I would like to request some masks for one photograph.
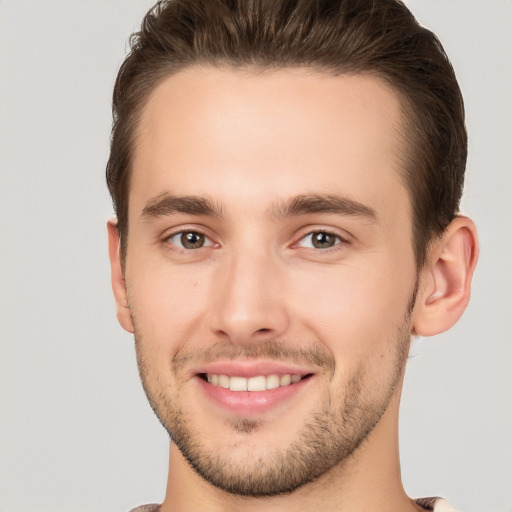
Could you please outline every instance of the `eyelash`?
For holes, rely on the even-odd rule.
[[[188,253],[205,248],[218,246],[202,231],[193,229],[187,230],[184,229],[170,234],[164,238],[164,242],[167,243],[170,248],[181,253]],[[313,237],[315,235],[326,235],[329,237],[334,237],[335,241],[334,245],[327,247],[314,247],[314,241],[310,242],[311,247],[303,247],[304,249],[322,252],[328,252],[342,249],[338,246],[344,246],[350,243],[347,239],[332,231],[327,229],[317,229],[306,233],[296,242],[291,245],[291,248],[301,248],[300,244],[309,237]],[[195,248],[188,248],[178,245],[180,242],[171,242],[174,238],[179,237],[182,239],[184,235],[195,235],[203,238],[206,244]]]
[[[213,247],[216,245],[206,234],[199,230],[191,229],[187,230],[185,229],[172,233],[164,238],[164,242],[165,242],[171,247],[175,250],[183,253],[188,252],[194,251],[202,248],[209,247]],[[188,248],[184,247],[172,242],[172,239],[178,237],[182,238],[184,235],[188,235],[191,234],[204,238],[206,244],[196,248]]]
[[[344,246],[349,244],[350,242],[339,234],[330,230],[326,229],[315,229],[317,230],[310,231],[304,235],[296,242],[291,247],[300,247],[300,243],[309,237],[312,237],[319,234],[323,235],[327,235],[336,239],[336,243],[332,246],[323,248],[315,247],[302,247],[309,250],[324,252],[328,252],[342,249],[338,246]],[[310,243],[313,245],[313,242]]]

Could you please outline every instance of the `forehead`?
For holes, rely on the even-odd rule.
[[[394,194],[407,198],[401,177],[400,156],[402,152],[400,103],[394,91],[380,79],[367,75],[332,75],[305,68],[266,71],[197,67],[185,70],[167,78],[154,89],[142,113],[137,135],[130,191],[130,210],[141,211],[149,199],[164,193],[213,196],[223,203],[242,206],[250,204],[256,207],[277,198],[306,193],[339,193],[371,204],[377,210]]]

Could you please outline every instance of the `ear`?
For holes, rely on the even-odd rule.
[[[421,277],[421,285],[413,315],[413,333],[422,336],[430,336],[441,333],[449,329],[459,320],[469,301],[472,277],[478,258],[478,242],[476,228],[473,222],[466,217],[458,216],[450,223],[440,239],[436,240],[432,245],[427,263]]]
[[[134,328],[131,317],[127,296],[126,284],[124,276],[124,272],[121,257],[121,252],[120,235],[117,226],[117,219],[110,219],[107,223],[110,262],[111,266],[111,282],[116,303],[117,317],[120,324],[127,332],[134,333]]]

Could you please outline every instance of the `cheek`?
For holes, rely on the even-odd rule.
[[[127,274],[128,297],[137,328],[147,343],[149,341],[154,349],[169,351],[176,345],[193,339],[192,332],[197,331],[205,306],[205,280],[201,279],[199,275],[183,267],[162,266],[134,272],[132,278]]]
[[[322,275],[311,273],[307,276],[302,276],[300,288],[296,291],[294,305],[302,313],[298,313],[307,327],[336,357],[348,363],[359,358],[385,357],[393,353],[393,344],[396,340],[399,327],[405,322],[409,300],[414,289],[414,269],[403,271],[389,264],[387,265],[346,266],[325,270]]]

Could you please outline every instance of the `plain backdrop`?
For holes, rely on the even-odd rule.
[[[113,212],[103,177],[109,144],[111,92],[116,73],[125,54],[127,37],[136,29],[152,1],[139,0],[0,0],[0,512],[125,512],[135,505],[164,499],[168,438],[147,404],[138,379],[132,338],[117,325],[109,281],[105,221]],[[465,96],[470,147],[463,211],[478,223],[482,249],[469,308],[458,325],[445,335],[416,342],[408,365],[401,417],[401,449],[404,484],[410,496],[444,495],[463,512],[512,512],[512,2],[508,0],[409,0],[408,4],[421,22],[438,34],[451,58]]]

